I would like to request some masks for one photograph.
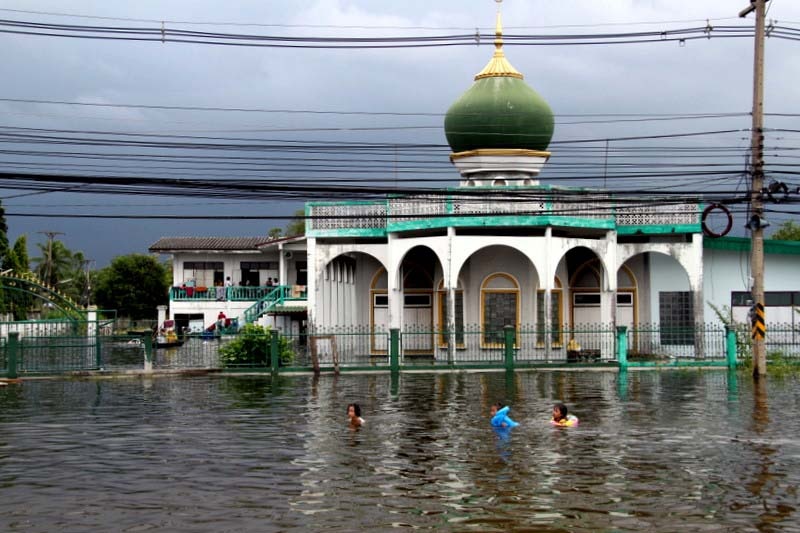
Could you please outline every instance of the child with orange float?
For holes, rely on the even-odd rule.
[[[562,403],[556,403],[553,407],[552,417],[550,422],[552,426],[567,427],[577,426],[579,422],[578,418],[574,415],[568,413],[568,409],[566,405]]]

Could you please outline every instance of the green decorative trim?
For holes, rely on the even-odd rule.
[[[669,234],[702,233],[702,228],[700,223],[695,224],[676,224],[654,225],[643,225],[617,226],[617,231],[618,235],[653,234]]]
[[[311,237],[385,237],[387,233],[386,228],[340,228],[342,229],[328,230],[319,230],[307,231],[306,236]]]
[[[392,232],[448,227],[497,227],[520,226],[535,226],[576,227],[602,229],[611,229],[615,228],[613,219],[600,220],[596,219],[585,219],[572,217],[546,216],[477,216],[443,217],[397,222],[388,222],[387,231]]]
[[[705,238],[703,242],[704,248],[709,249],[726,250],[742,252],[749,252],[751,249],[751,239],[743,237],[723,237],[721,238]],[[764,241],[764,252],[768,254],[783,255],[800,255],[800,241],[789,241],[766,239]]]

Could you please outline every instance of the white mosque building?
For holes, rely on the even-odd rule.
[[[749,239],[704,237],[700,220],[703,206],[691,203],[676,205],[631,204],[608,191],[553,187],[539,182],[539,174],[551,155],[547,149],[554,130],[553,111],[504,56],[499,13],[494,55],[467,90],[450,108],[445,119],[445,133],[452,152],[450,158],[460,176],[457,186],[446,190],[368,200],[307,203],[306,236],[286,239],[248,238],[162,238],[149,250],[173,255],[174,280],[168,317],[184,324],[213,322],[220,309],[244,322],[260,321],[292,333],[354,330],[376,332],[369,345],[370,354],[381,355],[388,351],[386,331],[397,328],[404,335],[403,352],[443,360],[469,344],[472,350],[493,350],[502,344],[502,331],[509,325],[517,332],[519,349],[540,353],[549,359],[565,357],[569,339],[590,347],[593,341],[586,332],[655,324],[663,333],[720,321],[715,308],[730,306],[737,320],[744,320],[749,306]],[[767,321],[796,323],[800,317],[792,308],[800,304],[800,285],[793,274],[799,264],[800,243],[766,241]],[[696,335],[661,333],[661,344],[698,344]],[[222,300],[216,291],[197,292],[197,287],[224,285],[231,278]],[[613,348],[597,345],[600,357],[613,358]],[[186,295],[189,281],[195,283],[191,297]]]

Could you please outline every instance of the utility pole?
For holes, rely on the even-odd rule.
[[[45,265],[46,269],[45,277],[44,281],[48,284],[53,286],[56,284],[51,283],[52,261],[52,247],[53,241],[57,235],[64,235],[64,232],[50,231],[41,231],[36,233],[47,235],[48,240],[47,251],[47,260]]]
[[[91,286],[90,265],[95,261],[92,259],[82,259],[82,268],[85,268],[85,283],[83,292],[82,297],[82,303],[84,307],[88,308],[90,304],[91,292]]]
[[[764,141],[763,128],[763,84],[766,4],[768,0],[750,0],[750,5],[739,13],[739,17],[744,17],[751,12],[755,11],[755,33],[752,122],[752,151],[751,162],[752,174],[750,203],[752,214],[746,227],[751,230],[751,265],[752,285],[751,294],[754,306],[752,316],[752,332],[754,365],[753,376],[756,380],[766,375],[766,355],[764,339],[765,329],[764,266],[764,227],[768,226],[763,216],[763,204],[762,193],[764,177],[763,145]]]

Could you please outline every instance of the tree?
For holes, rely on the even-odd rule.
[[[13,268],[15,273],[19,274],[30,271],[30,263],[27,248],[27,237],[23,234],[18,237],[14,244],[11,255],[12,262],[8,265],[9,268]]]
[[[796,224],[793,220],[787,220],[778,227],[780,228],[771,235],[771,239],[791,241],[800,241],[800,224]]]
[[[305,209],[299,209],[295,211],[294,216],[295,218],[290,221],[287,225],[284,232],[287,237],[296,236],[301,236],[305,235],[305,229],[306,225],[305,220]]]
[[[155,317],[157,305],[167,305],[169,284],[164,266],[154,257],[141,254],[131,254],[116,257],[109,266],[98,271],[95,293],[95,299],[98,306],[104,309],[116,309],[120,315],[134,319],[146,319]]]
[[[11,261],[7,233],[8,230],[5,218],[5,211],[0,202],[0,262],[2,262],[2,270],[8,269]],[[5,293],[7,291],[0,291],[0,312],[5,313],[9,312],[11,304]]]
[[[24,234],[19,236],[15,242],[13,247],[9,254],[9,259],[8,264],[3,266],[13,270],[14,274],[19,275],[30,271],[29,260],[27,250],[27,238]],[[17,291],[12,291],[7,295],[10,302],[11,311],[14,313],[15,320],[23,320],[27,319],[28,314],[33,308],[33,297],[29,294]]]
[[[272,239],[276,239],[282,237],[293,237],[305,235],[305,209],[299,209],[294,212],[293,217],[284,229],[276,227],[272,228],[268,231],[268,236]]]
[[[60,240],[49,240],[44,243],[37,243],[37,247],[40,249],[41,255],[33,259],[37,276],[48,285],[52,287],[58,287],[60,283],[70,279],[74,269],[74,263],[73,254]]]

